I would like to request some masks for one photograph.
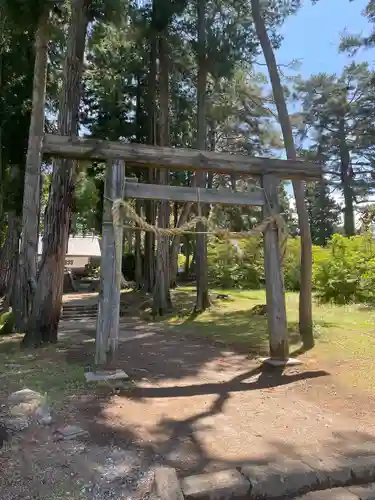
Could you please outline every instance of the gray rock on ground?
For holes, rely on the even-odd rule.
[[[78,426],[73,425],[69,425],[64,427],[57,430],[56,435],[56,439],[59,440],[70,440],[84,438],[88,437],[89,435],[88,431]]]
[[[367,485],[360,485],[348,487],[341,487],[311,492],[296,498],[295,500],[375,500],[375,482]]]
[[[40,425],[51,425],[52,419],[50,409],[48,405],[46,396],[36,391],[26,388],[9,395],[5,409],[3,419],[3,424],[11,431],[18,432],[28,427],[32,422]]]

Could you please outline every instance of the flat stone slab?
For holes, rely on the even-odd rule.
[[[175,468],[163,467],[156,467],[154,475],[154,491],[158,499],[163,500],[184,500],[184,498],[177,475]]]
[[[251,498],[256,499],[265,498],[269,499],[300,494],[315,488],[319,483],[319,478],[316,470],[315,470],[308,465],[300,461],[287,459],[281,463],[269,463],[258,465],[249,465],[241,468],[242,474],[247,477],[252,486],[251,491]]]
[[[372,484],[360,486],[354,486],[345,488],[362,500],[375,500],[375,483],[372,483]]]
[[[341,488],[336,488],[327,490],[311,492],[297,498],[296,500],[361,500],[361,498],[351,492],[347,488],[343,488],[339,487]]]
[[[73,426],[67,426],[57,430],[56,435],[57,439],[60,440],[70,440],[79,438],[88,437],[89,435],[88,431],[77,426],[71,425]]]
[[[375,456],[365,456],[341,457],[337,456],[321,459],[314,457],[305,457],[301,460],[286,460],[282,462],[250,465],[241,468],[242,474],[247,477],[251,485],[251,498],[256,499],[264,498],[271,499],[301,495],[310,491],[334,489],[338,490],[342,487],[346,487],[345,496],[343,500],[354,498],[367,500],[371,499],[375,500],[375,491],[374,486],[367,486],[362,490],[346,486],[354,481],[365,484],[375,480]]]
[[[375,480],[375,456],[368,456],[338,457],[327,457],[321,460],[314,457],[304,457],[302,461],[317,471],[320,484],[325,486],[327,488],[332,487],[345,486],[354,479],[360,483],[369,483]]]
[[[123,370],[119,369],[120,370],[110,371],[85,372],[85,378],[87,382],[105,381],[112,380],[125,380],[129,379],[129,377]]]
[[[300,360],[295,358],[289,358],[284,360],[271,358],[269,357],[263,357],[258,360],[263,364],[265,364],[276,367],[293,366],[301,365],[304,363]]]
[[[248,495],[251,486],[248,480],[238,471],[233,469],[216,472],[191,476],[185,478],[181,480],[181,486],[185,499],[195,499],[199,500],[208,499],[223,500],[240,498],[244,498]]]

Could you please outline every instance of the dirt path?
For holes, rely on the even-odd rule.
[[[142,443],[145,449],[154,453],[157,461],[175,467],[183,474],[229,468],[247,463],[314,456],[340,461],[341,456],[375,454],[375,428],[363,411],[359,420],[343,406],[338,412],[329,403],[333,380],[331,375],[321,367],[310,368],[309,364],[282,374],[260,372],[255,361],[208,343],[174,335],[172,331],[163,332],[157,325],[151,326],[129,317],[122,325],[120,364],[137,382],[132,389],[120,390],[115,395],[84,404],[85,419],[95,420],[97,436],[109,431],[115,443],[120,445],[128,439]]]
[[[297,369],[290,369],[284,373],[261,372],[256,361],[203,340],[177,334],[172,328],[144,323],[136,318],[121,318],[121,334],[118,364],[131,376],[132,383],[94,385],[78,384],[53,415],[53,424],[47,428],[32,428],[18,435],[0,451],[0,466],[8,473],[0,477],[0,489],[4,500],[36,498],[61,500],[68,497],[77,500],[129,499],[142,500],[149,498],[155,463],[174,466],[181,475],[186,475],[256,463],[283,462],[288,459],[307,460],[318,457],[333,467],[338,466],[347,457],[375,454],[374,400],[359,394],[349,394],[335,384],[335,374],[343,366],[321,366],[312,354],[305,357],[306,363]],[[63,342],[59,348],[25,355],[37,357],[48,371],[64,362],[69,372],[77,373],[77,382],[83,377],[83,369],[93,360],[95,320],[82,319],[61,324],[60,338]],[[88,439],[55,442],[55,431],[65,425],[77,425],[89,431]],[[15,386],[5,385],[0,393],[0,399],[27,384],[38,361],[30,364]]]

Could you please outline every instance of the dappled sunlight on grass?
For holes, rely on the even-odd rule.
[[[53,406],[57,407],[62,404],[66,396],[77,393],[84,388],[84,374],[82,365],[66,362],[65,350],[69,345],[68,341],[35,350],[19,348],[22,335],[17,334],[0,337],[0,392],[6,394],[19,389],[28,388],[42,393],[46,393],[49,403]]]
[[[252,307],[266,302],[264,290],[255,291],[223,290],[211,292],[212,308],[197,316],[191,316],[195,298],[195,288],[178,288],[173,295],[175,315],[162,320],[182,333],[206,337],[225,345],[232,345],[252,354],[267,354],[268,348],[267,316],[252,314]],[[373,363],[375,356],[375,311],[370,308],[355,304],[343,306],[320,304],[314,301],[313,310],[314,333],[317,347],[303,356],[305,360],[318,359],[323,363],[334,364],[343,382],[373,390],[375,386],[375,367]],[[287,293],[286,300],[291,349],[292,351],[300,346],[298,327],[298,293]],[[229,294],[228,300],[217,300],[217,293]]]

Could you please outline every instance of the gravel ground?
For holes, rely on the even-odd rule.
[[[0,467],[3,472],[0,476],[0,488],[2,500],[64,500],[68,497],[72,500],[150,500],[153,481],[153,463],[137,448],[123,449],[116,446],[100,446],[90,443],[89,438],[85,441],[56,441],[53,435],[52,429],[31,427],[11,438],[0,451]]]

